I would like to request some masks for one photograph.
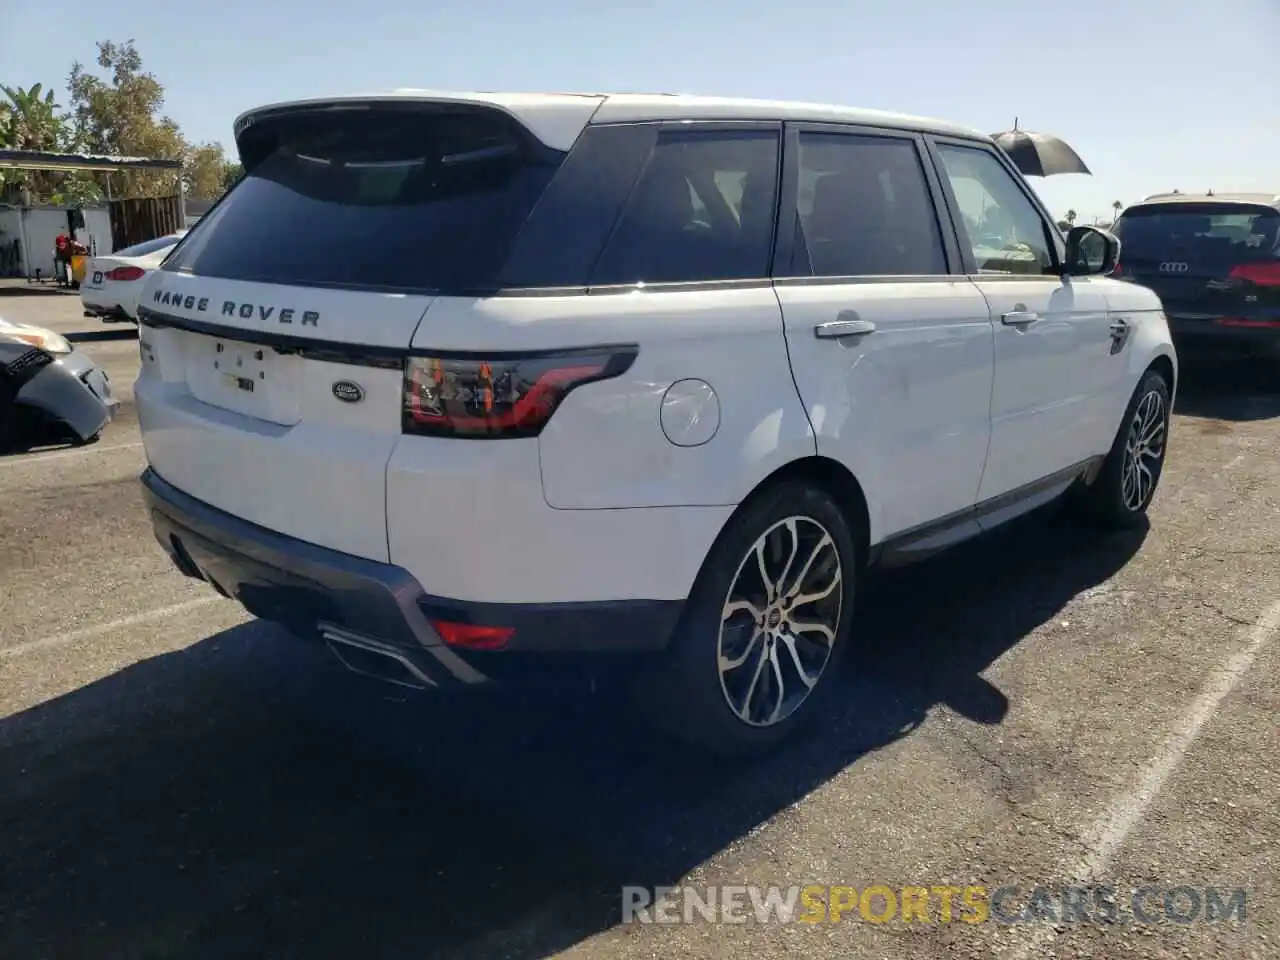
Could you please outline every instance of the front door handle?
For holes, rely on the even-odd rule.
[[[864,335],[875,332],[876,326],[874,322],[861,319],[855,311],[840,311],[836,321],[819,324],[813,329],[816,337],[825,339]]]
[[[1039,320],[1040,318],[1039,314],[1033,311],[1023,310],[1015,310],[1002,315],[1002,323],[1008,326],[1023,328]]]

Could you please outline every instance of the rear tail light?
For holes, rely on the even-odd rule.
[[[577,350],[535,353],[452,356],[415,356],[408,359],[405,370],[402,427],[406,434],[472,438],[527,437],[538,435],[568,393],[584,384],[618,377],[629,369],[638,353],[635,346],[612,346]]]
[[[1265,262],[1241,264],[1233,268],[1229,276],[1234,279],[1251,282],[1259,286],[1280,286],[1280,261],[1274,262]]]
[[[108,271],[104,275],[107,280],[119,282],[124,282],[137,280],[144,276],[145,272],[143,269],[135,266],[121,266]]]

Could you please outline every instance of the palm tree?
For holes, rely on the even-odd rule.
[[[0,101],[0,145],[11,149],[39,151],[57,151],[65,131],[65,122],[58,112],[62,107],[55,101],[55,90],[44,91],[42,84],[37,83],[27,89],[0,85],[4,99]],[[18,183],[24,183],[31,193],[41,195],[48,193],[50,174],[16,171],[9,178]]]
[[[1078,216],[1077,211],[1073,209],[1069,209],[1064,218],[1069,225],[1073,226]]]
[[[1112,204],[1112,208],[1115,212],[1116,217],[1118,217],[1124,206],[1122,202],[1118,200],[1114,200]]]
[[[0,88],[8,102],[0,103],[0,114],[8,115],[4,126],[5,145],[12,149],[56,151],[64,123],[57,113],[62,107],[54,101],[55,94],[53,90],[43,91],[42,84],[37,83],[27,90],[1,85]]]

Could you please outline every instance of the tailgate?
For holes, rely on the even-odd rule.
[[[142,369],[135,392],[148,460],[160,477],[189,495],[245,520],[312,543],[371,559],[387,561],[387,464],[401,439],[406,360],[420,319],[437,295],[491,285],[510,245],[563,156],[535,142],[511,116],[494,107],[416,102],[280,107],[241,125],[237,139],[246,174],[180,243],[147,282],[139,309]],[[450,509],[435,502],[421,489],[422,509]]]
[[[403,354],[431,297],[290,288],[162,273],[148,286],[140,332],[142,370],[136,389],[147,459],[161,477],[197,499],[256,524],[327,547],[371,559],[387,560],[385,470],[400,435]],[[351,342],[358,328],[363,343]]]

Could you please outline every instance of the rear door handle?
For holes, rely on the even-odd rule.
[[[1033,311],[1021,310],[1015,310],[1002,315],[1002,323],[1008,326],[1019,327],[1025,327],[1039,320],[1040,318],[1039,314]]]
[[[855,311],[847,310],[839,313],[836,321],[823,323],[815,326],[814,331],[816,337],[825,339],[864,335],[875,332],[876,326],[874,322],[861,319]]]

